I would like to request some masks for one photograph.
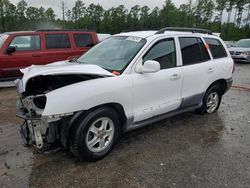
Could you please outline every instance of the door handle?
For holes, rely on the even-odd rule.
[[[208,72],[207,70],[208,73],[214,72],[214,69],[212,68],[208,68]]]
[[[39,55],[33,54],[32,57],[41,57],[41,55]]]
[[[170,79],[173,80],[175,80],[181,78],[181,75],[177,74],[173,74]]]
[[[71,52],[64,52],[65,55],[69,55],[73,53]]]

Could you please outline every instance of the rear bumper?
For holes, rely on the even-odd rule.
[[[231,78],[227,79],[226,80],[227,85],[225,93],[232,87],[233,79]]]

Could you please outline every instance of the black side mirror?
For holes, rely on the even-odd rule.
[[[16,47],[14,46],[9,46],[6,50],[5,52],[7,52],[5,53],[9,55],[15,52],[16,51]]]

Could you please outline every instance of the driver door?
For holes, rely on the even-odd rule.
[[[38,64],[42,64],[42,59],[41,42],[40,35],[38,34],[33,34],[29,35],[20,35],[14,36],[14,37],[8,46],[12,46],[16,47],[16,51],[10,54],[6,54],[2,57],[3,65],[3,73],[4,77],[17,77],[22,75],[19,69]]]
[[[182,68],[177,66],[178,65],[177,61],[175,39],[173,38],[167,38],[169,39],[158,40],[146,53],[142,59],[142,64],[147,60],[154,60],[160,63],[161,71],[154,73],[135,73],[132,77],[134,85],[133,89],[134,91],[133,103],[134,123],[162,114],[175,110],[180,106],[181,102],[181,91],[183,79]],[[142,66],[138,64],[137,66]]]

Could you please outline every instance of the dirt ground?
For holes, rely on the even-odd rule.
[[[88,187],[193,187],[230,187],[234,188],[246,187],[250,187],[250,90],[246,90],[237,88],[233,88],[223,97],[223,101],[218,112],[214,114],[201,116],[193,113],[188,113],[165,120],[126,134],[121,138],[119,143],[107,157],[100,161],[94,163],[86,162],[80,162],[67,151],[60,150],[45,154],[38,154],[34,149],[23,147],[18,130],[21,122],[15,115],[16,92],[14,88],[0,88],[0,187]],[[250,85],[250,65],[238,64],[234,77],[234,84],[241,84]]]

